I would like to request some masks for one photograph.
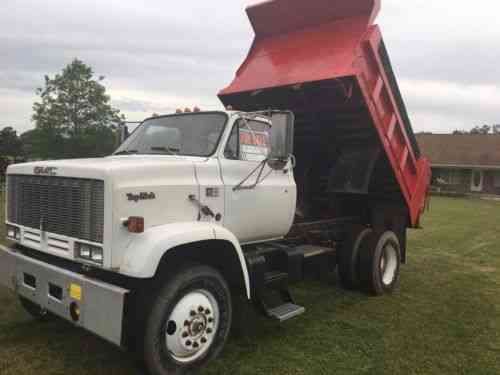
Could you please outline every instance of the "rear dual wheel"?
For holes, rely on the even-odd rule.
[[[381,234],[373,233],[367,242],[360,255],[360,278],[362,287],[369,293],[374,295],[379,296],[385,293],[392,293],[397,286],[400,280],[401,252],[399,240],[394,232],[387,231]]]
[[[359,262],[361,250],[372,234],[372,229],[362,226],[354,226],[349,232],[346,239],[342,245],[338,250],[337,256],[338,270],[338,275],[341,283],[344,288],[351,290],[358,289],[360,282],[360,275]]]
[[[391,292],[395,289],[399,282],[400,274],[401,256],[400,243],[395,233],[391,231],[380,233],[366,227],[357,226],[351,230],[347,239],[340,248],[338,254],[338,272],[340,280],[343,286],[348,289],[362,289],[373,295],[380,295]]]

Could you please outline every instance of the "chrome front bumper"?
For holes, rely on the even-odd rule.
[[[71,272],[25,256],[12,249],[0,245],[0,284],[12,290],[19,295],[37,304],[56,315],[75,324],[119,346],[122,344],[122,324],[124,316],[124,306],[127,290]]]

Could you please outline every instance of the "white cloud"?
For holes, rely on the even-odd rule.
[[[175,112],[178,108],[183,109],[187,107],[192,108],[196,106],[203,110],[212,110],[223,109],[223,107],[215,96],[206,97],[196,96],[180,96],[176,95],[170,96],[155,92],[133,91],[126,90],[122,91],[118,90],[110,90],[113,99],[112,103],[124,113],[129,121],[140,121],[154,113],[162,114]]]
[[[2,88],[0,88],[0,108],[2,116],[0,120],[0,128],[5,125],[14,127],[18,132],[23,132],[32,128],[31,119],[32,111],[31,111],[35,95],[21,91]]]
[[[477,84],[465,84],[453,82],[403,79],[400,83],[401,89],[405,93],[406,101],[413,118],[413,125],[417,131],[433,131],[438,133],[448,132],[458,129],[466,129],[476,125],[500,123],[499,105],[500,101],[500,86]]]
[[[2,114],[0,125],[12,124],[21,131],[29,128],[35,88],[43,83],[43,75],[57,73],[76,56],[94,67],[96,74],[106,76],[106,84],[115,102],[132,121],[148,116],[153,112],[164,112],[180,106],[198,105],[206,109],[219,108],[217,92],[229,83],[249,48],[253,34],[244,12],[244,7],[258,0],[220,0],[216,3],[198,0],[185,0],[178,2],[159,0],[134,1],[130,0],[77,0],[69,2],[61,0],[3,0],[0,15],[0,110]],[[479,124],[500,122],[496,103],[500,103],[500,50],[497,46],[500,35],[500,25],[496,19],[500,5],[490,0],[477,0],[473,3],[453,0],[430,1],[426,0],[382,0],[382,12],[379,20],[415,129],[442,132],[471,127]]]

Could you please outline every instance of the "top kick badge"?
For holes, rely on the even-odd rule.
[[[156,199],[156,197],[155,193],[151,192],[150,193],[144,192],[143,192],[136,194],[132,193],[128,193],[126,194],[128,201],[132,201],[136,203],[141,200],[152,200]]]

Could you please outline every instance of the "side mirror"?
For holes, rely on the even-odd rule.
[[[288,110],[283,112],[276,112],[271,115],[272,124],[270,136],[270,152],[268,156],[269,165],[272,169],[279,170],[285,168],[293,152],[294,128],[294,114]]]

